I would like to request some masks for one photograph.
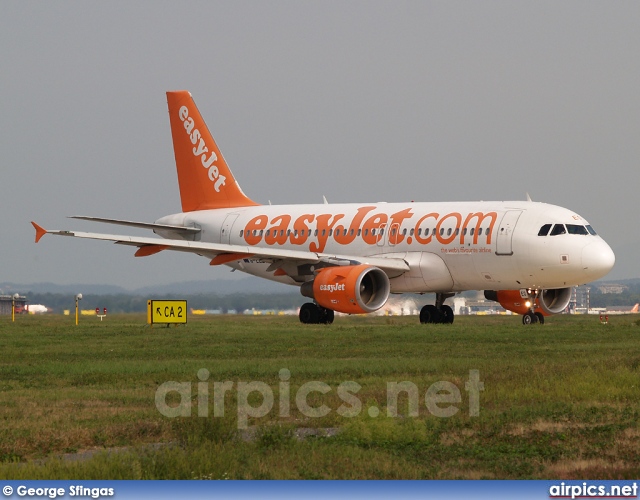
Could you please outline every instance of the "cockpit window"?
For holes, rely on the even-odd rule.
[[[566,226],[569,234],[583,235],[587,235],[588,233],[587,229],[583,226],[581,225],[567,224]]]
[[[566,232],[565,226],[562,224],[555,224],[550,234],[551,236],[562,235],[560,234],[565,234]]]
[[[552,224],[546,224],[542,226],[539,231],[538,236],[547,236],[551,228]]]
[[[591,235],[597,235],[596,231],[593,229],[591,225],[587,225],[586,228]]]

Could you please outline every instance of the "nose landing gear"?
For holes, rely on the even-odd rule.
[[[530,310],[525,314],[523,315],[522,320],[523,324],[526,325],[538,323],[542,325],[545,321],[544,315],[540,312],[535,311],[536,306],[536,302],[538,298],[539,290],[529,290],[528,293],[527,303],[526,303]]]

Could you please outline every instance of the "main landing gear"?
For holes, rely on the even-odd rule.
[[[302,305],[299,312],[299,318],[302,324],[331,324],[334,320],[334,311],[320,306],[314,303],[309,302]]]
[[[453,309],[449,306],[444,304],[444,301],[448,298],[453,296],[453,293],[436,293],[436,305],[425,305],[420,312],[420,322],[423,324],[431,323],[448,324],[452,324],[454,320],[454,314]]]

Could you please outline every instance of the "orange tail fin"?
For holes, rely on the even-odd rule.
[[[210,209],[250,206],[258,205],[244,194],[234,177],[200,114],[190,93],[186,91],[167,91],[167,97],[174,150],[183,212]]]
[[[632,313],[638,313],[639,311],[640,303],[636,303],[634,307],[631,310]]]

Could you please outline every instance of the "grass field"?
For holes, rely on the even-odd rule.
[[[604,326],[594,316],[554,316],[544,325],[522,326],[518,317],[458,317],[453,325],[418,325],[416,317],[338,317],[333,325],[302,325],[293,317],[193,317],[187,326],[150,329],[142,315],[112,315],[103,322],[84,317],[76,328],[71,317],[51,316],[0,318],[0,419],[0,477],[4,479],[73,479],[408,478],[580,478],[619,479],[640,477],[640,322],[637,316],[615,316]],[[240,382],[264,382],[274,396],[274,407],[264,417],[248,419],[249,429],[238,432],[238,403]],[[184,402],[192,416],[169,418],[156,409],[156,390],[168,381],[191,382],[191,390]],[[405,381],[418,387],[418,415],[412,414],[407,393],[399,397],[396,417],[388,417],[387,383]],[[311,407],[330,409],[324,417],[311,417],[295,403],[299,389],[312,380],[328,384],[328,393],[311,392],[306,399]],[[436,408],[458,409],[453,417],[437,417],[427,403],[427,388],[440,381],[449,388]],[[356,381],[361,390],[350,393],[362,406],[349,405],[355,416],[341,416],[337,410],[347,402],[338,392],[339,384]],[[479,392],[479,415],[475,417],[467,388],[471,370],[477,370],[485,389]],[[215,381],[234,383],[224,400],[225,417],[214,417]],[[262,396],[254,391],[247,399],[253,408],[264,408]],[[180,403],[178,392],[171,392],[166,401],[171,407]],[[289,401],[289,417],[280,407],[280,400]],[[283,368],[291,373],[288,381],[278,375]],[[210,394],[208,403],[202,398],[206,388]],[[328,429],[329,436],[312,434]]]

